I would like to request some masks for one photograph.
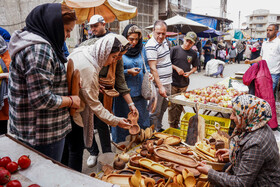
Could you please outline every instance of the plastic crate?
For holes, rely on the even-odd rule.
[[[206,138],[209,138],[213,133],[217,132],[217,131],[215,127],[215,123],[218,123],[220,126],[220,130],[228,133],[230,127],[231,121],[230,119],[218,117],[205,115],[202,115],[198,114],[203,117],[205,121],[205,128]],[[180,125],[181,132],[180,137],[184,139],[186,138],[188,129],[189,120],[193,115],[194,117],[195,113],[185,113],[181,120],[181,127]]]
[[[180,129],[170,128],[167,129],[162,132],[168,134],[178,136],[182,139],[183,137]]]

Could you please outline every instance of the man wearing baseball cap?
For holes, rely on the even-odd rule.
[[[198,63],[198,59],[197,54],[192,48],[196,41],[197,37],[196,33],[192,32],[188,32],[184,38],[184,42],[180,47],[179,45],[172,48],[171,47],[170,56],[173,70],[172,79],[173,79],[171,91],[171,95],[178,93],[186,92],[187,89],[189,84],[189,76],[197,70]],[[178,125],[183,108],[183,107],[184,106],[171,103],[171,106],[169,107],[168,114],[168,119],[170,126],[174,128],[178,128]]]
[[[104,18],[100,15],[94,15],[90,18],[90,22],[88,24],[90,27],[93,34],[91,38],[99,38],[104,36],[109,33],[111,32],[109,31],[105,28],[105,23],[106,25]]]

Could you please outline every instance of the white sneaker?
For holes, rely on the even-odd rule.
[[[90,155],[87,160],[87,166],[90,168],[94,167],[97,163],[97,160],[98,156],[94,156]]]

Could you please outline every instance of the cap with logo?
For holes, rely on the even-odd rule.
[[[188,32],[185,37],[186,41],[188,39],[191,40],[194,44],[196,41],[197,37],[196,33],[191,31],[192,32]]]
[[[98,23],[98,22],[105,23],[105,22],[104,18],[100,15],[93,15],[90,19],[90,23],[89,21],[88,25],[92,25]]]

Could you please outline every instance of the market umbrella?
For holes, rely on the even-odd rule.
[[[187,18],[183,17],[179,15],[177,15],[173,17],[165,20],[165,22],[167,25],[168,26],[167,31],[172,32],[177,32],[186,33],[190,31],[192,31],[196,33],[198,33],[209,29],[209,27],[199,23]],[[152,29],[153,27],[153,25],[150,26],[145,28],[149,29]]]
[[[211,29],[198,33],[197,34],[198,37],[207,38],[213,38],[219,36],[225,35],[229,35],[229,33],[224,33],[220,31],[214,30],[216,29],[211,28]]]
[[[75,9],[77,18],[77,24],[81,24],[82,23],[86,20],[90,21],[89,20],[93,15],[98,14],[104,17],[106,23],[108,23],[112,22],[116,19],[120,21],[128,20],[134,18],[137,14],[137,7],[120,2],[116,0],[65,0],[66,5]]]

